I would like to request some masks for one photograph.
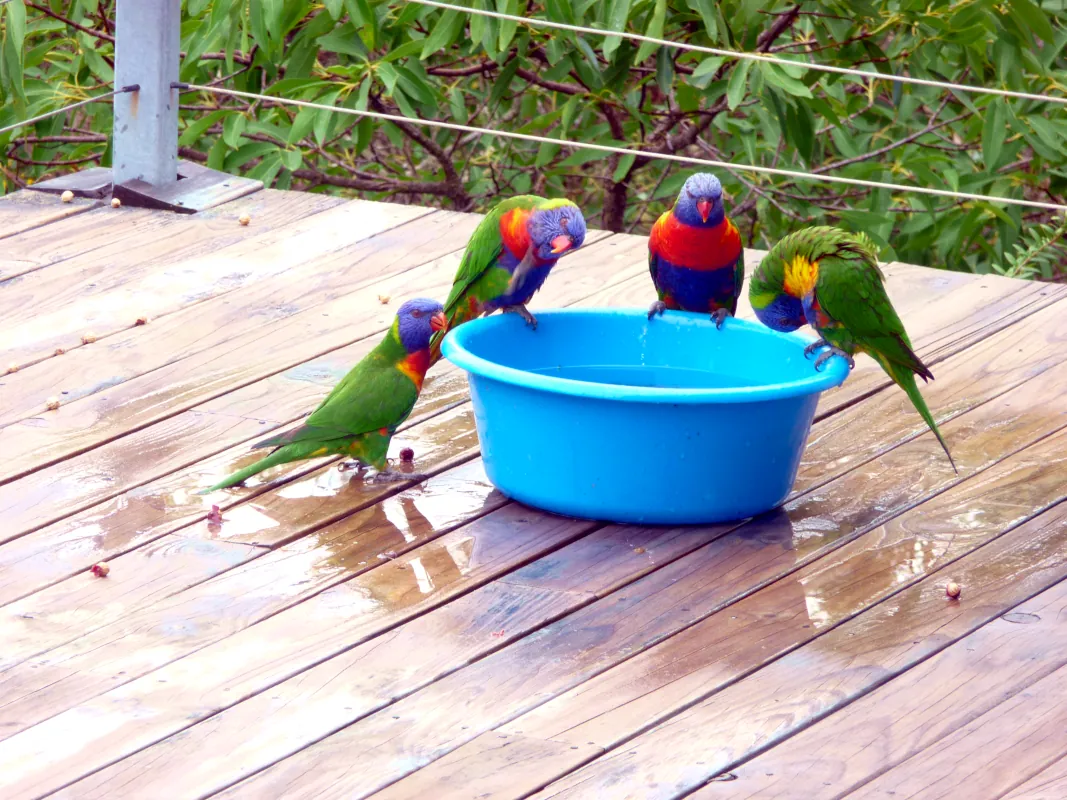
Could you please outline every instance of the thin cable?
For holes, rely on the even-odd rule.
[[[5,133],[64,113],[70,110],[77,108],[121,94],[136,91],[140,88],[138,84],[133,84],[122,88],[98,95],[40,115],[0,128],[0,135]],[[4,1],[0,0],[0,5]]]
[[[408,117],[379,112],[353,109],[198,84],[174,83],[171,87],[183,91],[202,91],[247,99],[262,100],[282,104],[404,123],[521,140],[624,155],[631,155],[708,167],[742,170],[791,178],[890,190],[898,192],[910,192],[951,198],[999,203],[1067,212],[1066,205],[951,191],[810,173],[754,165],[736,164],[712,160],[560,139],[521,133],[495,130],[442,121]]]
[[[891,75],[802,61],[794,61],[752,52],[733,51],[678,42],[622,31],[615,31],[567,24],[536,18],[530,18],[497,12],[454,5],[436,0],[405,0],[410,3],[510,21],[537,27],[543,27],[601,36],[611,36],[683,50],[730,58],[758,61],[793,67],[880,80],[886,80],[950,90],[1045,102],[1051,102],[1067,105],[1067,97],[1060,97],[975,86],[903,76]]]

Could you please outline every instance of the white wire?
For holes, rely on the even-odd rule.
[[[876,80],[885,80],[944,89],[1020,99],[1067,104],[1067,97],[1062,97],[958,84],[949,82],[886,74],[802,61],[796,61],[750,52],[733,51],[678,42],[622,31],[607,30],[514,15],[454,5],[436,0],[406,0],[406,2],[530,25],[601,36],[616,36],[621,38],[689,51],[724,57],[766,62],[786,66],[847,75]]]
[[[706,159],[566,140],[521,133],[495,130],[442,121],[408,117],[379,112],[353,109],[204,85],[177,83],[172,86],[182,91],[195,90],[249,99],[263,100],[282,104],[404,123],[521,140],[624,155],[631,155],[708,167],[731,169],[782,176],[802,180],[808,180],[903,192],[910,192],[951,198],[999,203],[1051,210],[1067,211],[1067,206],[1051,203],[960,192],[817,174],[754,165],[738,164]]]
[[[76,102],[58,109],[52,110],[22,121],[0,128],[1,134],[65,113],[70,110],[113,97],[120,94],[139,90],[139,85],[135,84],[91,97],[85,100]],[[0,0],[1,6],[6,0]]]

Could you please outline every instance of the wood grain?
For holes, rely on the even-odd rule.
[[[1060,759],[1067,754],[1067,667],[1061,667],[967,725],[851,794],[856,800],[908,796],[921,796],[932,800],[957,797],[961,785],[973,787],[969,793],[978,800],[997,798]]]
[[[213,274],[232,275],[239,265],[266,276],[233,292],[210,298],[141,326],[130,327],[91,346],[77,348],[6,377],[5,382],[15,400],[0,412],[0,424],[6,425],[41,414],[40,397],[58,395],[67,403],[225,342],[253,330],[262,330],[334,297],[360,289],[385,276],[394,275],[455,249],[476,220],[457,214],[430,214],[418,225],[412,225],[409,207],[381,204],[367,208],[361,203],[344,205],[304,219],[266,251],[257,247],[253,239],[195,259],[195,264],[181,264],[178,275],[189,270],[210,279]],[[131,323],[140,313],[134,306],[121,312]],[[458,225],[467,225],[467,230],[448,239],[449,230]],[[420,260],[427,247],[431,251]]]
[[[373,336],[372,346],[392,322],[398,303],[382,304],[378,298],[383,293],[399,297],[414,282],[425,292],[446,292],[457,264],[467,234],[464,224],[432,240],[452,255],[441,255],[425,263],[273,323],[267,323],[228,340],[223,330],[216,333],[219,343],[192,356],[178,360],[47,413],[0,430],[7,451],[15,456],[6,468],[0,468],[0,479],[11,479],[86,450],[203,404],[202,409],[229,411],[232,401],[243,405],[246,394],[270,391],[271,381],[260,386],[248,386],[282,370],[308,374],[301,362],[358,340]],[[605,243],[606,250],[581,251],[572,258],[579,269],[588,263],[576,278],[545,289],[547,299],[569,305],[596,291],[613,264],[606,258],[615,251]],[[369,266],[376,266],[385,273],[394,268],[404,253],[370,245]],[[305,406],[278,421],[286,423],[303,415]],[[347,360],[336,376],[341,378],[355,360]],[[287,397],[274,398],[284,408]],[[125,354],[135,360],[139,350]],[[209,401],[224,395],[219,403]]]
[[[331,655],[336,655],[456,597],[591,530],[596,524],[556,518],[509,506],[427,544],[381,567],[339,584],[216,643],[197,652],[59,714],[0,743],[0,785],[6,798],[32,797],[59,788],[87,771],[132,753],[186,726],[191,718],[210,715],[251,692],[262,690]],[[173,641],[201,637],[200,625],[219,626],[220,599],[187,607],[188,613],[174,614],[160,608],[154,621],[139,625],[131,622],[118,635],[124,643],[161,631],[173,640],[126,652],[118,663],[109,660],[107,647],[100,651],[93,668],[98,678],[113,679],[134,658],[142,670],[167,661],[173,652]],[[279,591],[269,585],[239,586],[240,567],[220,577],[234,588],[223,595],[236,623],[263,603],[261,593]],[[60,663],[52,668],[73,678],[70,667]],[[0,676],[0,703],[10,696]],[[219,581],[209,581],[199,587],[210,591]],[[292,562],[283,573],[294,576]]]
[[[590,722],[563,720],[557,709],[550,726],[513,725],[503,731],[535,735],[567,725],[566,734],[552,738],[590,740],[607,747],[625,745],[546,789],[543,797],[593,796],[625,775],[633,796],[655,798],[697,787],[782,731],[785,722],[801,727],[814,716],[871,689],[886,675],[887,666],[868,655],[878,642],[877,629],[900,647],[878,655],[905,668],[949,643],[939,617],[922,608],[917,616],[932,627],[908,626],[916,616],[908,612],[899,634],[894,618],[915,605],[882,604],[852,625],[837,627],[819,647],[766,667],[767,663],[917,581],[932,570],[958,558],[1062,499],[1067,479],[1067,433],[1060,432],[1007,459],[971,481],[928,502],[780,582],[743,600],[672,640],[661,652],[649,651],[611,675],[615,687],[635,686],[650,672],[663,688],[648,687],[626,705],[593,718],[585,707],[579,713]],[[739,704],[730,684],[757,670],[757,679],[770,697],[756,715],[750,706]],[[944,586],[928,581],[918,593],[944,604]],[[824,694],[812,682],[812,669],[829,671]],[[792,702],[799,708],[795,720],[784,714]],[[626,738],[664,720],[662,725],[636,738]],[[1052,556],[1057,569],[1062,563],[1062,548]],[[679,665],[655,678],[662,664]],[[832,641],[841,655],[827,649]]]
[[[698,547],[716,533],[707,529],[660,529],[636,536],[624,528],[599,529],[519,569],[514,580],[497,580],[286,681],[70,787],[71,797],[102,797],[119,781],[133,794],[151,796],[168,790],[184,796],[199,796],[221,788],[331,732],[381,708],[527,634],[534,633],[546,623],[593,601],[597,595]],[[271,729],[255,733],[255,721],[267,714],[272,720]],[[636,543],[644,544],[645,554],[634,553]],[[515,506],[517,514],[531,512]],[[595,569],[606,562],[610,569]],[[568,759],[574,755],[568,743]]]
[[[70,203],[64,203],[57,197],[27,190],[23,190],[0,197],[0,239],[5,239],[68,217],[82,214],[102,205],[99,201],[76,199]],[[0,261],[0,280],[5,279],[20,271],[19,262],[7,263]]]
[[[830,699],[830,693],[857,683],[838,670],[850,652],[859,660],[848,667],[859,672],[881,662],[887,670],[879,678],[898,677],[747,762],[730,768],[734,781],[713,782],[692,796],[700,798],[802,798],[839,797],[924,749],[934,745],[1050,673],[1067,665],[1067,633],[1060,619],[1067,602],[1067,582],[1061,582],[999,616],[994,616],[1028,593],[1067,574],[1067,509],[1061,504],[950,566],[950,577],[967,588],[956,604],[943,598],[943,581],[911,587],[892,601],[905,612],[890,617],[878,608],[843,629],[797,651],[769,670],[759,672],[719,696],[720,707],[734,699],[742,704],[730,712],[735,737],[746,723],[753,729],[765,723],[773,697],[778,701],[782,736],[811,717],[809,708],[824,714],[848,698]],[[981,626],[925,662],[904,671],[917,655],[900,647],[905,638],[922,635],[934,623],[942,624],[936,635],[946,640],[966,627]],[[809,694],[806,700],[772,689],[769,681],[792,666],[801,672],[783,688],[793,693],[806,680]],[[866,655],[856,653],[858,629],[870,630],[877,620],[891,629],[877,634],[876,646]],[[830,655],[813,675],[816,651]]]
[[[959,481],[937,455],[932,436],[919,437],[840,480],[840,491],[800,501],[786,512],[748,525],[547,628],[536,640],[524,640],[293,756],[250,782],[250,791],[272,794],[277,786],[290,786],[294,774],[322,776],[305,780],[307,796],[328,796],[334,785],[356,793],[379,789],[480,735],[588,681],[594,691],[570,703],[579,719],[552,718],[551,734],[535,725],[537,714],[500,732],[567,740],[574,744],[610,745],[706,695],[715,686],[780,651],[760,633],[760,624],[779,619],[792,623],[809,615],[805,586],[819,576],[846,580],[866,568],[866,598],[827,590],[817,599],[824,617],[855,613],[897,585],[896,572],[886,570],[886,558],[915,551],[915,525],[941,530],[932,553],[913,567],[919,574],[944,558],[942,540],[954,543],[958,555],[1002,531],[1010,522],[1009,511],[1025,519],[1063,489],[1067,456],[1062,451],[1065,434],[1049,444],[957,488],[880,527],[874,527],[885,508],[892,517]],[[1028,423],[1016,420],[1010,392],[996,414],[988,403],[971,414],[984,410],[986,421],[999,420],[994,439],[1002,442],[1014,428],[1021,444],[1048,434],[1052,412],[1031,413]],[[966,476],[975,466],[994,466],[1001,456],[991,454],[990,440],[972,435],[959,460]],[[958,509],[977,506],[999,509],[987,527],[959,532]],[[783,627],[782,651],[815,633],[816,625]],[[1004,507],[1000,492],[991,500],[987,482],[1008,475],[1013,504]],[[1037,483],[1028,482],[1046,460],[1062,464]],[[791,577],[789,573],[851,539],[851,544]],[[1063,379],[1049,371],[1045,391],[1051,396]],[[750,593],[776,579],[781,588],[772,594]],[[785,608],[744,610],[767,602],[770,596]],[[595,716],[596,731],[570,729]],[[688,667],[683,673],[657,670],[664,663]],[[613,680],[612,673],[631,668],[630,678]],[[397,715],[410,722],[399,730],[391,718]],[[717,660],[720,655],[736,657],[724,665]],[[432,711],[439,708],[450,708],[448,716]],[[964,415],[948,425],[958,425],[970,415]]]
[[[246,489],[204,497],[194,493],[212,485],[232,471],[232,466],[248,458],[248,444],[238,444],[215,456],[159,478],[0,546],[0,569],[6,578],[0,584],[0,606],[85,570],[98,561],[108,560],[203,519],[213,503],[225,511],[270,489],[270,483],[280,483],[316,471],[323,461],[278,467],[268,473],[269,480],[251,481]],[[273,418],[286,409],[276,401],[287,388],[294,408],[311,408],[370,346],[365,341],[305,365],[303,370],[271,377],[269,390],[247,397],[245,407],[231,406],[232,416],[264,420],[261,430],[273,429],[286,420]],[[416,466],[423,470],[432,468],[433,440],[424,448],[419,436],[405,431],[467,397],[466,379],[455,369],[445,369],[428,377],[413,414],[394,441],[390,456],[395,459],[401,447],[410,446],[416,450]]]
[[[1060,800],[1067,795],[1067,757],[1060,759],[1007,794],[1003,796],[1003,800]]]
[[[120,229],[125,235],[109,242],[109,232],[92,229],[72,232],[70,239],[102,242],[89,254],[82,253],[4,284],[1,295],[7,311],[0,326],[0,347],[9,359],[23,366],[52,355],[58,346],[70,351],[82,345],[81,337],[89,331],[99,338],[133,327],[139,316],[154,319],[210,297],[226,293],[270,275],[271,260],[243,259],[227,247],[241,243],[264,251],[274,247],[291,232],[299,236],[300,222],[337,205],[339,201],[322,195],[301,194],[290,200],[290,193],[267,191],[227,204],[225,213],[186,215],[162,215],[137,209],[115,211],[109,208],[94,213],[135,217]],[[399,206],[398,220],[409,219],[422,209]],[[236,220],[242,213],[255,217],[257,225],[241,226]],[[56,244],[48,244],[41,259],[54,258]],[[221,262],[214,257],[219,253],[234,253],[234,259]],[[30,247],[14,248],[35,252],[44,244],[36,241]],[[8,240],[8,244],[21,245],[21,236]],[[52,232],[51,224],[40,232]]]

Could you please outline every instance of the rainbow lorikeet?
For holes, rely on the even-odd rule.
[[[503,200],[489,212],[475,230],[466,248],[444,307],[449,329],[498,309],[520,314],[529,326],[536,328],[536,320],[524,306],[541,287],[556,262],[563,254],[581,247],[586,235],[586,224],[582,213],[573,202],[563,199],[547,199],[530,194]],[[444,335],[437,335],[432,345],[431,365],[440,358],[440,342]]]
[[[436,301],[422,298],[406,301],[399,309],[392,325],[382,341],[344,377],[300,427],[256,443],[252,449],[275,448],[272,453],[206,490],[202,494],[233,486],[262,471],[278,464],[331,455],[343,455],[376,469],[375,482],[420,479],[426,476],[391,472],[387,468],[386,456],[392,435],[410,413],[418,397],[430,361],[429,342],[434,332],[445,330],[447,324],[442,305]]]
[[[931,371],[916,355],[902,323],[891,303],[884,285],[884,275],[878,265],[878,248],[869,237],[826,226],[816,226],[792,233],[775,244],[756,270],[750,282],[749,297],[758,318],[772,329],[793,331],[806,321],[816,330],[821,338],[807,347],[805,353],[809,356],[821,348],[827,348],[815,361],[816,370],[833,355],[843,356],[853,368],[853,353],[863,352],[874,358],[894,382],[904,390],[916,409],[933,432],[956,470],[951,454],[917,386],[916,375],[927,381],[933,379]]]
[[[711,313],[718,328],[727,316],[735,314],[744,279],[742,245],[738,230],[725,215],[721,182],[711,173],[697,173],[687,179],[672,208],[659,217],[652,229],[649,240],[649,269],[659,298],[649,309],[649,319],[669,309]]]

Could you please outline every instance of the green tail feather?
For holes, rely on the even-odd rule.
[[[885,367],[891,378],[905,391],[915,408],[932,431],[945,452],[954,470],[958,475],[958,470],[946,443],[941,434],[918,388],[915,375],[911,372],[895,365]]]
[[[242,483],[247,479],[265,470],[278,465],[308,458],[311,451],[321,448],[321,444],[315,444],[309,448],[307,444],[295,444],[280,447],[269,455],[234,473],[222,481],[209,488],[196,493],[203,495],[234,486]]]

